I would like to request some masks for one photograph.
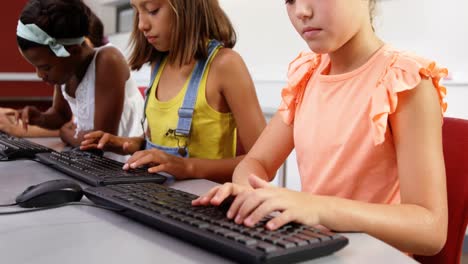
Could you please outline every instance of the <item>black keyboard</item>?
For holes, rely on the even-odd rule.
[[[52,149],[25,139],[12,136],[2,132],[0,132],[0,160],[11,160],[25,158],[30,159],[34,158],[37,153],[49,152],[53,151]]]
[[[85,182],[93,186],[100,186],[127,183],[145,183],[149,182],[158,183],[163,183],[167,178],[157,173],[150,173],[144,168],[132,169],[125,171],[122,168],[124,164],[120,162],[88,152],[76,150],[70,151],[40,153],[35,155],[37,161]]]
[[[242,263],[287,263],[303,261],[331,254],[347,245],[348,239],[341,235],[294,223],[290,223],[275,231],[270,231],[264,228],[264,224],[271,218],[267,218],[252,228],[237,224],[225,217],[226,209],[222,210],[222,206],[218,207],[193,207],[190,202],[198,196],[161,185],[144,183],[145,184],[129,184],[87,188],[84,192],[89,199],[97,204],[113,207],[117,209],[124,209],[120,211],[125,215],[152,226],[159,230],[178,237],[220,255]]]

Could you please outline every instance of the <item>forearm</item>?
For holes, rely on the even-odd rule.
[[[83,137],[84,133],[80,133],[75,137],[76,130],[73,128],[66,127],[62,127],[62,129],[60,129],[60,137],[63,142],[69,145],[74,147],[79,146],[83,140]]]
[[[270,181],[273,177],[269,177],[267,173],[263,167],[259,162],[254,159],[247,157],[245,157],[239,164],[235,169],[233,175],[232,182],[243,185],[250,185],[248,181],[248,175],[253,174],[267,181]]]
[[[54,130],[59,129],[71,119],[71,117],[69,118],[58,113],[54,110],[53,109],[49,109],[48,111],[41,113],[41,114],[34,123],[30,123],[33,125],[36,125],[43,128]]]
[[[24,137],[58,137],[59,135],[59,130],[52,130],[43,128],[36,126],[30,126],[27,131],[21,128],[21,136]]]
[[[424,255],[429,255],[437,253],[445,243],[446,231],[447,227],[441,215],[433,212],[421,206],[408,204],[389,205],[379,204],[373,204],[350,200],[333,197],[319,197],[324,200],[321,203],[323,214],[320,215],[320,224],[337,231],[355,231],[364,232],[388,243],[403,251]]]
[[[236,167],[243,158],[245,156],[239,156],[234,158],[228,159],[215,160],[205,159],[191,158],[187,159],[187,164],[188,170],[187,170],[190,175],[186,175],[191,178],[208,179],[219,183],[230,182],[232,181],[233,172]]]
[[[29,126],[27,130],[25,130],[20,119],[19,124],[17,124],[15,118],[12,116],[0,115],[0,131],[4,131],[10,135],[18,137],[57,137],[59,134],[58,130],[50,130],[46,129],[36,126]]]
[[[146,140],[144,136],[144,135],[137,137],[131,137],[129,142],[133,142],[131,143],[128,149],[128,154],[132,154],[137,151],[146,149],[145,148]]]

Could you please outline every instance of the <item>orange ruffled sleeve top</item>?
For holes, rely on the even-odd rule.
[[[398,93],[415,88],[423,78],[430,78],[438,92],[442,115],[445,111],[447,106],[443,100],[447,90],[439,84],[440,79],[447,75],[447,70],[437,67],[435,63],[412,54],[400,52],[385,44],[361,67],[345,74],[333,75],[324,75],[330,63],[328,55],[320,55],[309,52],[300,54],[289,66],[287,87],[282,90],[282,101],[279,111],[285,123],[293,126],[297,160],[303,191],[321,195],[328,195],[374,203],[400,203],[400,191],[397,167],[396,153],[392,136],[388,126],[388,116],[395,112],[398,107]]]

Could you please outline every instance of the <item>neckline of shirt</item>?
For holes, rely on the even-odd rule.
[[[359,74],[373,64],[374,61],[386,50],[387,50],[388,45],[384,44],[377,50],[374,53],[364,64],[353,70],[345,73],[331,75],[323,74],[323,71],[329,67],[330,63],[330,59],[328,55],[326,56],[321,68],[320,67],[318,77],[320,81],[327,82],[336,82],[345,80],[353,77]]]

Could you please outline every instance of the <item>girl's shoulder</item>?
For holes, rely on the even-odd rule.
[[[438,65],[435,61],[422,57],[410,52],[400,51],[388,46],[382,56],[383,68],[381,71],[375,88],[371,96],[371,105],[370,114],[374,129],[374,139],[376,144],[383,142],[388,121],[388,116],[394,113],[398,107],[398,94],[402,92],[414,89],[419,86],[422,80],[431,80],[432,85],[437,92],[442,114],[446,111],[447,105],[445,101],[446,89],[440,82],[448,73],[447,69]]]
[[[223,47],[219,49],[216,55],[213,59],[211,63],[211,69],[216,71],[223,72],[229,71],[232,67],[233,67],[245,64],[240,54],[232,49]]]
[[[247,68],[240,54],[233,50],[229,48],[220,48],[217,53],[213,58],[210,65],[210,74],[218,84],[219,82],[223,88],[227,86],[222,84],[231,83],[233,78],[246,78],[248,74]]]
[[[439,83],[442,79],[448,75],[448,70],[445,68],[439,65],[433,60],[428,59],[410,52],[402,51],[390,47],[386,47],[381,58],[382,58],[383,66],[376,86],[384,88],[390,93],[393,94],[412,89],[418,86],[422,79],[431,79],[435,87],[440,90],[443,88]]]
[[[302,52],[292,61],[290,63],[288,67],[288,78],[292,77],[294,75],[298,75],[302,73],[308,72],[312,72],[319,66],[322,61],[322,56],[324,55],[313,53],[315,52],[308,51],[306,52]]]
[[[115,83],[116,82],[120,84],[126,81],[130,78],[130,69],[126,60],[124,56],[119,49],[111,45],[107,45],[96,49],[95,60],[95,65],[96,85],[101,84]],[[99,91],[111,91],[114,87],[111,85],[101,85]]]
[[[286,86],[282,90],[281,94],[282,98],[282,102],[278,110],[282,117],[284,122],[289,125],[293,123],[296,107],[302,94],[303,94],[308,82],[311,77],[317,70],[322,62],[322,55],[311,52],[301,52],[289,65],[288,69]]]
[[[112,78],[113,74],[123,74],[128,75],[130,71],[128,64],[124,56],[121,51],[117,48],[111,45],[108,45],[95,49],[96,53],[95,57],[96,73],[97,74],[106,76],[106,78]]]
[[[116,47],[111,45],[106,45],[106,46],[95,48],[96,54],[96,64],[100,61],[108,62],[117,61],[125,61],[125,58],[121,51]]]
[[[420,74],[427,75],[426,72],[430,68],[435,69],[437,63],[433,60],[423,57],[411,52],[398,50],[386,44],[383,48],[382,56],[380,56],[380,59],[385,62],[386,70],[403,70],[409,74],[420,75]],[[423,72],[421,73],[421,69]]]

